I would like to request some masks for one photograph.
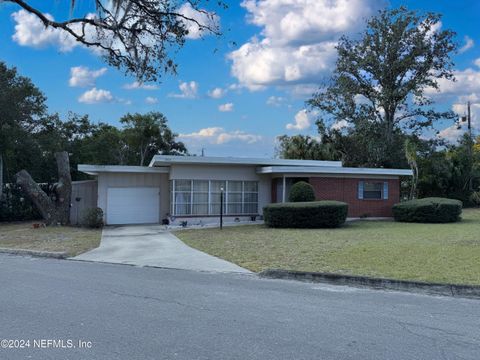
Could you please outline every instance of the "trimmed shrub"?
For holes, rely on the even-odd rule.
[[[103,211],[101,208],[95,207],[97,208],[90,208],[85,210],[83,216],[81,224],[86,227],[93,228],[99,228],[103,227],[104,224],[103,219]]]
[[[430,223],[442,223],[455,222],[460,220],[462,209],[462,202],[454,199],[429,197],[431,198],[416,199],[396,204],[393,207],[393,213],[395,221],[407,222]]]
[[[313,202],[279,203],[267,205],[263,209],[263,214],[266,225],[270,227],[285,228],[331,228],[338,227],[344,223],[346,219],[348,211],[348,206],[345,202],[331,201],[315,201]]]
[[[315,194],[312,185],[304,181],[299,181],[292,186],[290,190],[289,199],[290,202],[306,202],[315,201]]]

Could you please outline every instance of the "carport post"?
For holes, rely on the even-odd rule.
[[[286,178],[284,174],[283,176],[282,193],[282,203],[284,203],[286,199],[285,200],[286,196]]]

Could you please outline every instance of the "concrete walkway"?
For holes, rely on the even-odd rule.
[[[234,264],[189,247],[172,234],[159,225],[139,225],[135,226],[108,227],[103,230],[100,247],[73,258],[75,260],[128,264],[140,266],[150,266],[201,271],[220,272],[250,273],[251,272]]]

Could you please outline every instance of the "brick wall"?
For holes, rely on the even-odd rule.
[[[392,206],[400,200],[400,187],[398,179],[373,179],[351,178],[315,177],[309,179],[310,184],[314,187],[317,200],[334,200],[346,202],[349,206],[348,217],[355,217],[368,216],[371,217],[392,217]],[[389,185],[389,195],[387,200],[372,200],[358,199],[358,184],[360,180],[369,181],[379,181],[381,182],[388,181]]]

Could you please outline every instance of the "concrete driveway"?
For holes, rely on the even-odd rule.
[[[234,264],[189,247],[172,234],[159,225],[137,225],[133,226],[108,227],[103,229],[101,243],[98,248],[85,253],[73,258],[75,260],[127,264],[141,266],[147,266],[213,272],[225,272],[248,273],[251,272]]]

